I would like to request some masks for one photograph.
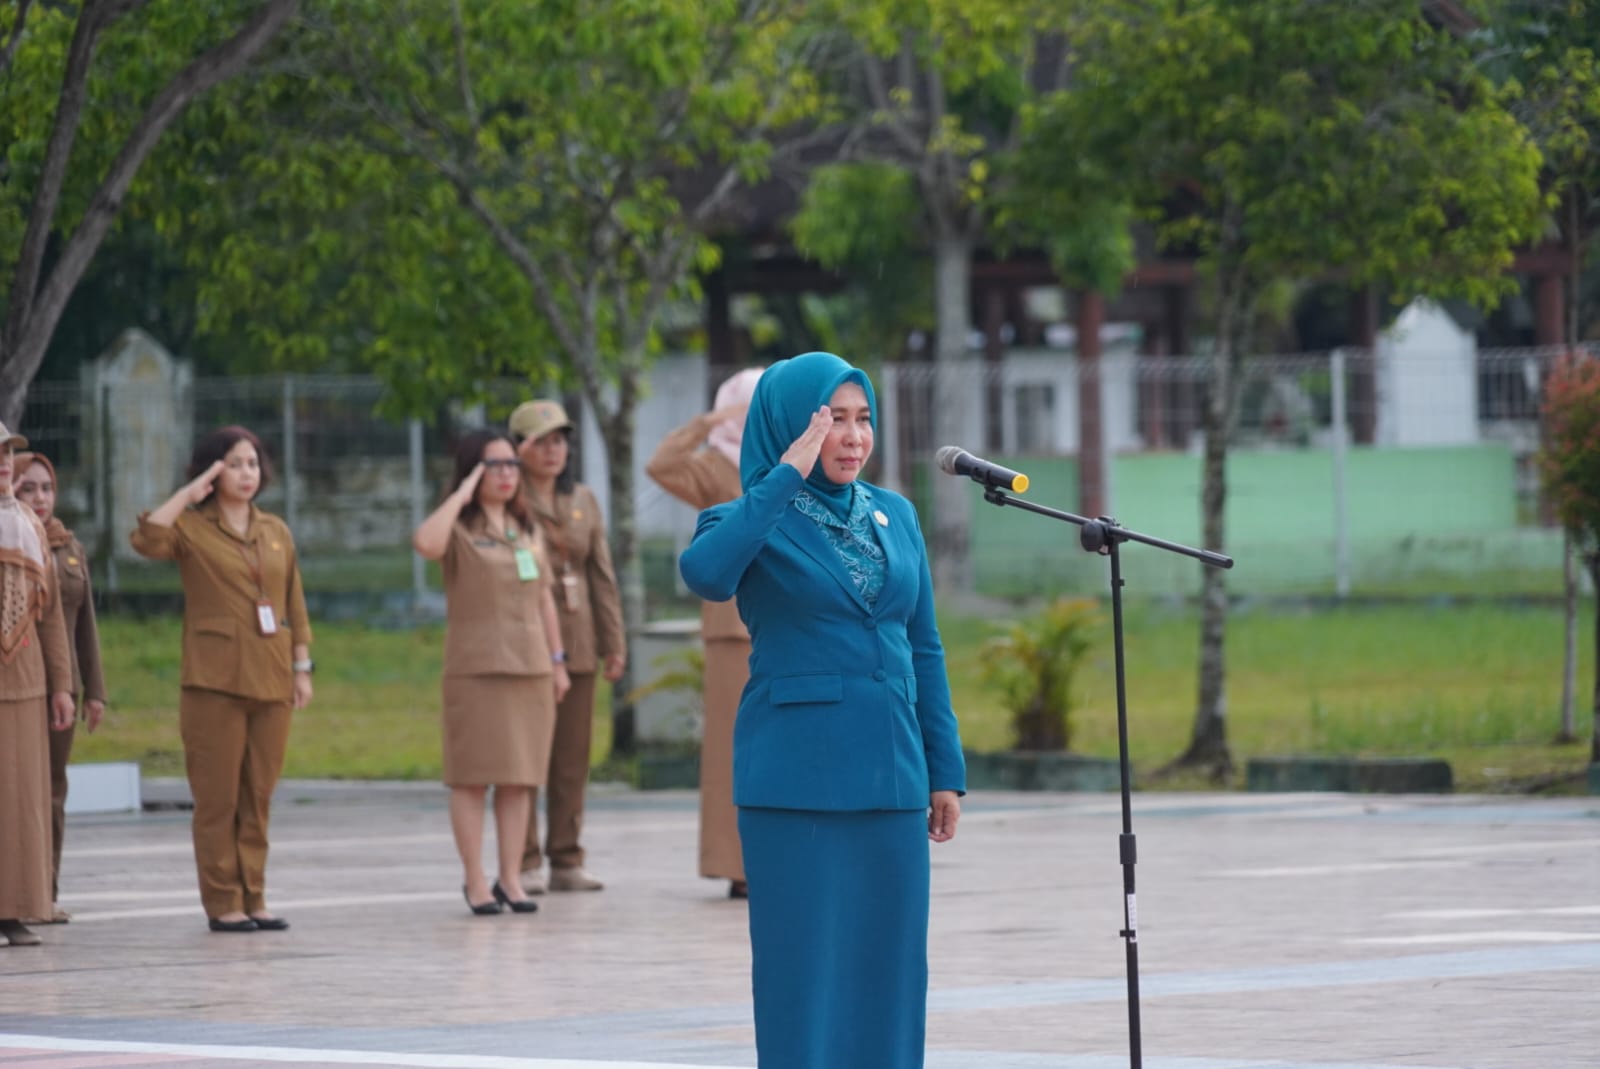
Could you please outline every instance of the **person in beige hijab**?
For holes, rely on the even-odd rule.
[[[90,734],[99,726],[104,714],[107,695],[100,655],[98,629],[91,588],[90,561],[83,546],[55,513],[59,487],[55,467],[43,453],[29,452],[15,455],[13,480],[15,496],[43,523],[59,586],[62,613],[73,656],[73,700],[82,699],[82,718]],[[59,906],[59,877],[65,830],[65,804],[68,791],[67,770],[75,737],[75,724],[50,733],[50,773],[52,804],[52,899],[55,904],[49,923],[67,923],[71,916]]]
[[[71,654],[61,612],[58,583],[43,525],[14,495],[15,453],[27,447],[27,440],[0,425],[0,946],[38,946],[40,937],[22,924],[23,919],[52,915],[49,751],[48,730],[65,730],[73,721]]]
[[[702,603],[702,639],[704,647],[703,709],[700,773],[700,831],[699,872],[705,878],[730,880],[729,897],[748,897],[732,794],[733,729],[740,696],[748,677],[750,641],[734,600]],[[698,416],[662,439],[645,470],[663,489],[696,509],[705,509],[740,497],[739,453],[747,407],[763,369],[752,368],[739,371],[719,386],[713,411]]]

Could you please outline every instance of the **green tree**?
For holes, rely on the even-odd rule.
[[[1487,67],[1506,81],[1513,111],[1531,133],[1544,158],[1543,181],[1558,201],[1555,221],[1569,260],[1564,339],[1569,349],[1578,344],[1594,314],[1582,283],[1591,256],[1600,184],[1600,6],[1583,0],[1514,0],[1505,4],[1486,35]],[[1570,534],[1564,547],[1565,652],[1558,742],[1576,741],[1574,714],[1576,684],[1578,583]]]
[[[827,5],[844,38],[839,82],[847,108],[840,122],[838,161],[814,172],[793,227],[798,247],[821,262],[867,279],[886,269],[903,273],[893,282],[903,287],[910,249],[931,251],[935,364],[941,369],[931,405],[933,433],[940,443],[960,441],[970,386],[949,374],[951,365],[966,358],[971,331],[971,263],[992,222],[997,157],[1017,146],[1022,108],[1039,80],[1054,84],[1062,58],[1048,34],[1055,5],[1009,0],[874,0]],[[940,585],[967,586],[970,489],[954,480],[936,480],[931,530],[936,578]],[[912,266],[914,283],[921,290],[924,268]]]
[[[114,222],[135,177],[163,134],[195,99],[243,69],[289,21],[299,1],[86,0],[76,5],[34,4],[27,0],[6,0],[0,8],[0,136],[0,294],[4,294],[4,321],[0,325],[0,420],[17,426],[27,394],[69,299]]]
[[[296,114],[248,168],[258,189],[275,199],[230,240],[212,246],[214,326],[247,321],[266,305],[275,309],[262,339],[285,362],[315,362],[326,340],[294,324],[297,310],[348,327],[343,318],[376,309],[373,333],[357,339],[364,359],[416,405],[481,394],[497,375],[571,383],[589,403],[607,450],[613,549],[620,564],[626,618],[637,627],[644,611],[633,509],[633,424],[648,364],[661,346],[661,314],[672,302],[695,297],[697,273],[715,265],[717,248],[706,237],[743,185],[768,173],[791,131],[821,104],[810,65],[819,39],[780,0],[563,0],[553,3],[326,0],[307,8],[308,31],[282,60],[283,74],[258,86],[241,114],[283,126],[286,106]],[[274,263],[262,289],[256,254],[279,230],[299,229],[294,255]],[[623,750],[632,742],[625,708],[616,735]],[[492,320],[459,333],[448,328],[481,315]]]
[[[1544,411],[1545,442],[1541,455],[1542,475],[1561,521],[1589,571],[1591,578],[1600,584],[1600,361],[1586,354],[1572,353],[1562,359],[1547,381]],[[1598,671],[1592,703],[1591,762],[1600,763],[1600,671]],[[1600,637],[1596,638],[1596,658],[1600,665]]]
[[[1165,246],[1196,256],[1216,319],[1204,416],[1202,523],[1205,546],[1225,549],[1226,454],[1235,415],[1240,363],[1251,350],[1250,326],[1261,298],[1278,279],[1338,273],[1352,284],[1387,283],[1396,294],[1456,295],[1484,303],[1505,293],[1513,247],[1536,236],[1548,213],[1538,183],[1539,153],[1472,60],[1470,44],[1431,23],[1412,0],[1110,0],[1083,6],[1072,34],[1074,87],[1039,108],[1026,144],[1030,174],[1061,176],[1059,185],[1037,187],[1037,197],[1074,199],[1078,174],[1125,191]],[[1227,741],[1224,645],[1227,611],[1226,572],[1204,568],[1197,709],[1191,744],[1177,761],[1226,775],[1233,764]]]

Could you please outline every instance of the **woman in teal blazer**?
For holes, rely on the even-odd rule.
[[[735,598],[751,636],[750,676],[737,713],[734,743],[734,794],[749,886],[756,1036],[760,1069],[921,1069],[926,1015],[929,841],[944,842],[954,836],[966,774],[935,618],[929,566],[916,514],[905,498],[857,479],[872,450],[876,403],[868,376],[831,353],[809,353],[774,365],[761,377],[748,413],[740,463],[743,497],[704,511],[679,567],[688,587],[707,601]]]

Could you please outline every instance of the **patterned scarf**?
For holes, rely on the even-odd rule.
[[[0,663],[8,664],[12,662],[35,621],[42,615],[46,593],[46,540],[42,526],[32,513],[9,492],[0,496]]]

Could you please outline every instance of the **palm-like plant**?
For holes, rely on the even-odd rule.
[[[1095,603],[1090,599],[1061,597],[1034,615],[1018,621],[984,645],[983,680],[999,689],[1004,706],[1011,712],[1015,747],[1022,750],[1066,751],[1070,748],[1072,733],[1073,690],[1084,658],[1092,646],[1092,629],[1097,626],[1099,617]]]

